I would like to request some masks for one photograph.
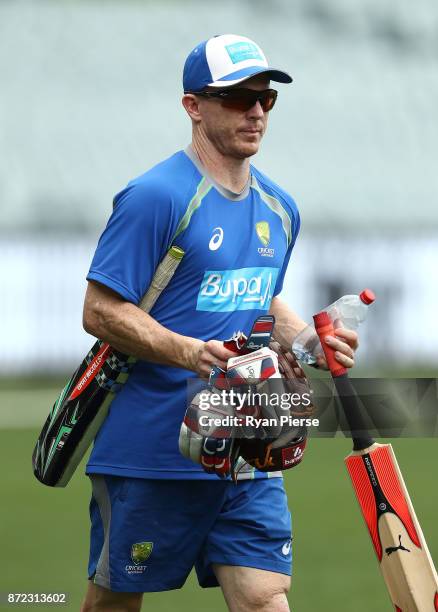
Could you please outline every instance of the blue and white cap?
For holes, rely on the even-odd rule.
[[[262,50],[255,42],[246,37],[230,34],[216,36],[201,43],[194,48],[187,58],[184,66],[183,79],[184,92],[195,92],[204,90],[207,86],[221,88],[233,86],[261,73],[267,73],[271,80],[284,83],[291,83],[292,79],[288,73],[270,67]]]

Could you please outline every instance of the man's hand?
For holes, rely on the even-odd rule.
[[[200,341],[195,345],[191,356],[189,368],[197,373],[202,378],[208,379],[212,368],[215,365],[226,371],[228,358],[229,359],[237,355],[223,346],[223,342],[216,340],[210,340],[206,342]]]
[[[341,327],[336,327],[335,323],[335,337],[331,336],[327,336],[325,339],[326,344],[335,350],[335,358],[340,364],[347,368],[352,368],[354,365],[354,353],[359,346],[358,335],[356,331],[351,330]],[[328,370],[328,368],[326,360],[323,354],[317,355],[317,366]]]

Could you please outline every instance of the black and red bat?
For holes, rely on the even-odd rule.
[[[63,486],[67,484],[107,415],[109,407],[116,394],[127,380],[136,359],[114,349],[107,343],[98,339],[64,388],[55,402],[36,443],[32,458],[34,474],[39,481],[49,486]],[[157,268],[148,290],[139,305],[143,311],[149,312],[163,290],[170,281],[184,255],[184,251],[176,246],[172,246]]]

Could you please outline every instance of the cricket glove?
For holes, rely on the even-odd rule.
[[[233,370],[230,375],[227,371],[213,366],[209,381],[208,389],[199,392],[192,400],[187,410],[180,430],[179,441],[179,449],[182,455],[201,465],[206,472],[214,473],[223,479],[233,473],[238,460],[238,447],[236,443],[234,426],[221,426],[210,425],[202,426],[200,417],[207,415],[217,417],[233,416],[233,408],[230,403],[221,401],[221,392],[229,391],[234,384],[238,384],[237,380],[233,380],[237,373]],[[237,332],[228,340],[223,343],[225,347],[240,356],[268,347],[274,324],[274,317],[267,315],[258,318],[254,324],[248,339],[242,332]]]
[[[305,374],[293,355],[274,342],[269,343],[273,324],[273,317],[261,317],[256,322],[248,340],[241,332],[225,343],[226,347],[237,353],[236,357],[229,360],[226,371],[216,368],[212,369],[209,388],[194,397],[186,413],[181,429],[179,441],[180,452],[186,457],[202,465],[203,469],[209,473],[215,473],[222,478],[234,473],[240,456],[252,466],[262,471],[273,471],[292,468],[302,460],[306,442],[306,427],[292,427],[286,417],[312,415],[313,407],[309,400],[311,393]],[[253,401],[240,406],[239,415],[242,419],[242,425],[223,426],[223,417],[233,416],[235,407],[219,398],[224,398],[223,391],[237,390],[240,395],[249,390],[263,398],[256,406]],[[201,410],[207,411],[203,414],[221,418],[219,426],[200,427]],[[288,396],[302,399],[286,409],[281,403],[269,401],[275,392],[276,397]],[[252,416],[257,425],[244,425],[246,416]]]
[[[205,472],[215,474],[221,478],[225,478],[232,473],[237,460],[235,440],[233,436],[233,427],[216,426],[209,424],[202,426],[202,417],[218,417],[222,419],[230,414],[228,406],[220,406],[221,396],[218,389],[211,387],[196,394],[189,406],[180,429],[179,440],[179,450],[183,456],[201,465]]]
[[[248,463],[263,472],[289,469],[296,466],[302,461],[307,441],[307,428],[303,426],[292,426],[288,420],[274,438],[268,435],[264,438],[256,437],[251,439],[245,438],[239,439],[239,454]],[[278,342],[270,342],[270,348],[277,356],[279,370],[281,374],[281,386],[275,381],[270,380],[271,394],[283,392],[289,395],[290,407],[287,411],[282,410],[280,416],[287,416],[293,418],[305,418],[314,414],[314,407],[312,403],[312,392],[305,374],[294,354],[280,346]]]

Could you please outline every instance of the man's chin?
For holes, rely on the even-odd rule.
[[[236,149],[236,157],[242,159],[250,157],[256,154],[259,150],[260,142],[248,143],[239,143],[239,145]]]

